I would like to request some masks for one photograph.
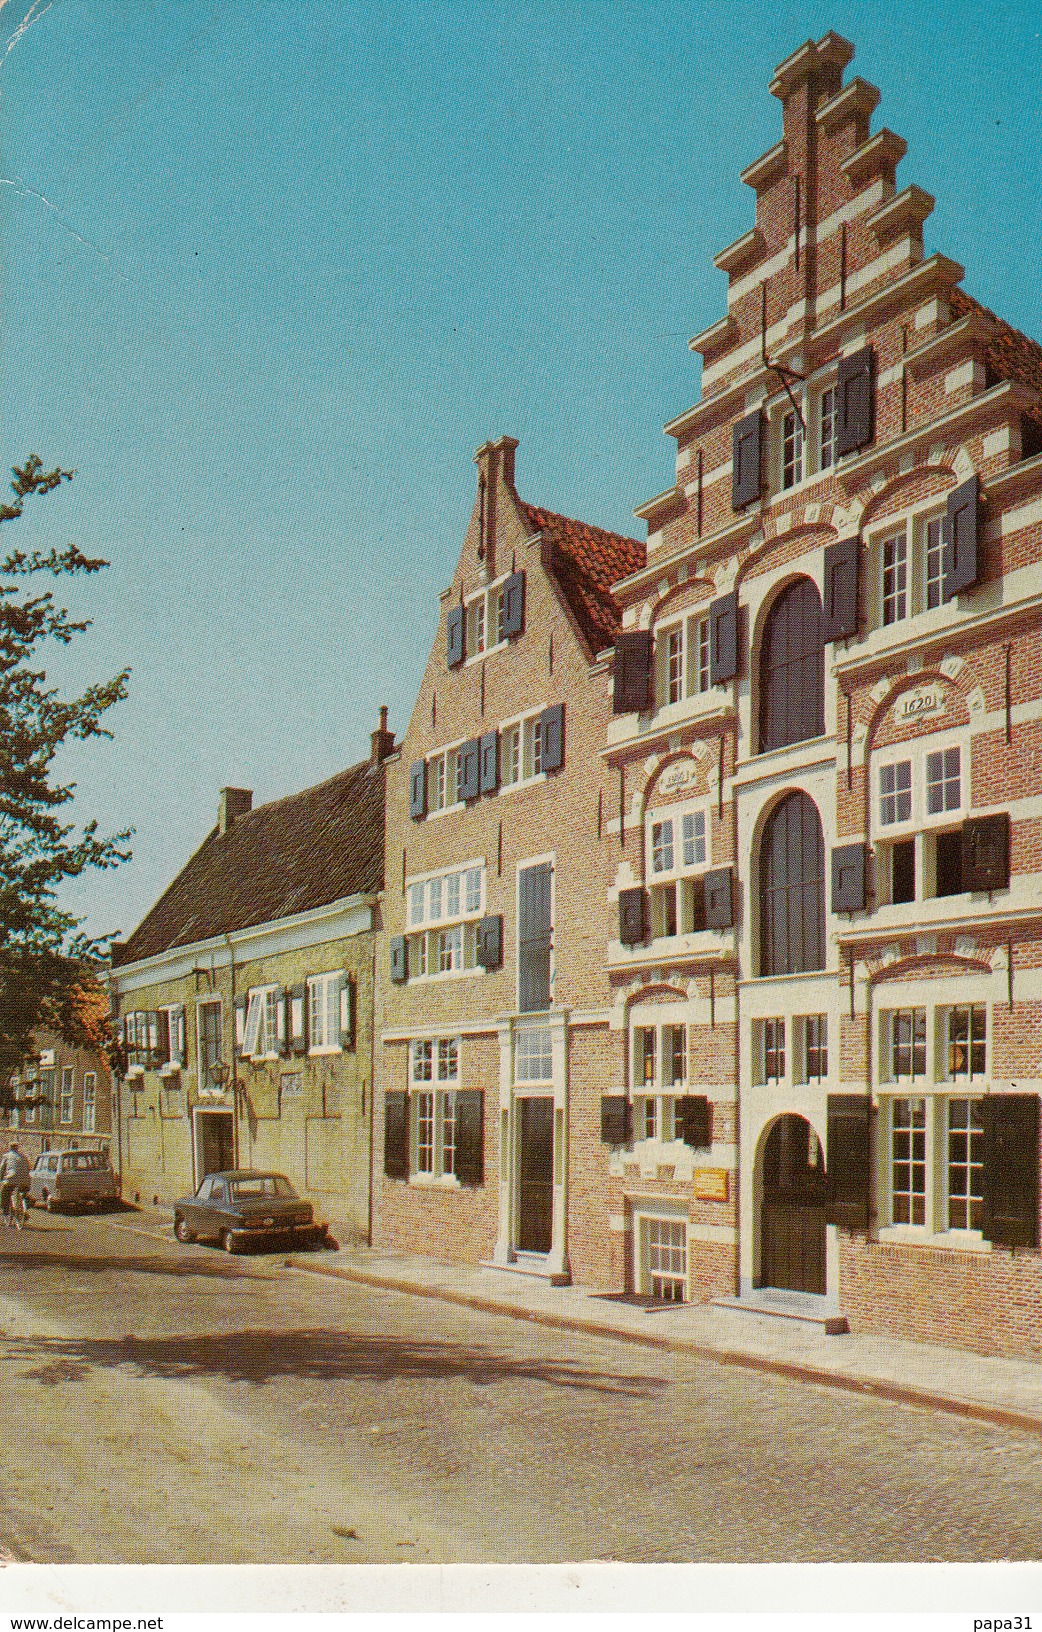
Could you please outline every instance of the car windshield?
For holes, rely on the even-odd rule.
[[[73,1152],[62,1156],[61,1166],[63,1171],[98,1171],[107,1167],[106,1159],[101,1152]]]
[[[230,1186],[232,1197],[237,1200],[265,1197],[293,1198],[296,1193],[288,1180],[281,1174],[258,1175],[232,1180]]]

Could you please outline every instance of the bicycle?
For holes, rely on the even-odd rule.
[[[27,1216],[26,1191],[16,1187],[10,1192],[4,1211],[4,1217],[5,1225],[9,1228],[14,1228],[19,1231],[24,1227]]]

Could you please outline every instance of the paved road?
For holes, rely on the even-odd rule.
[[[629,1561],[888,1561],[1042,1558],[1042,1449],[1039,1438],[584,1335],[567,1333],[287,1269],[278,1257],[228,1258],[206,1247],[183,1248],[138,1214],[97,1220],[36,1215],[21,1236],[0,1231],[0,1445],[23,1444],[24,1457],[0,1489],[0,1545],[23,1559],[66,1563],[545,1562],[599,1558]]]

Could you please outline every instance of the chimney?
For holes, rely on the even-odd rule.
[[[478,555],[491,576],[495,571],[495,550],[500,487],[514,489],[515,451],[518,445],[517,438],[502,436],[495,441],[486,442],[476,452],[474,458],[478,468],[479,528]]]
[[[252,810],[252,790],[227,787],[220,790],[218,820],[219,833],[223,835],[227,832],[238,818]]]
[[[379,727],[371,733],[371,760],[372,764],[378,764],[385,760],[394,749],[395,743],[394,733],[389,730],[387,725],[388,709],[387,705],[381,705],[379,715]]]

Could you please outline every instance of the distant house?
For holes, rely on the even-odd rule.
[[[117,1097],[117,1150],[127,1198],[167,1201],[194,1188],[208,1172],[235,1167],[271,1167],[284,1172],[359,1236],[368,1234],[372,1096],[373,940],[384,865],[384,759],[394,744],[383,709],[370,758],[299,794],[253,809],[249,790],[222,789],[218,824],[126,943],[116,948],[108,984],[123,1054]]]
[[[55,1032],[41,1031],[36,1034],[36,1052],[12,1074],[8,1085],[16,1102],[11,1109],[0,1112],[0,1123],[9,1137],[15,1138],[31,1163],[45,1150],[75,1148],[108,1149],[112,1130],[112,1087],[108,1060],[100,1042],[96,1048],[70,1043]],[[94,1001],[103,1013],[104,994],[95,990]]]

